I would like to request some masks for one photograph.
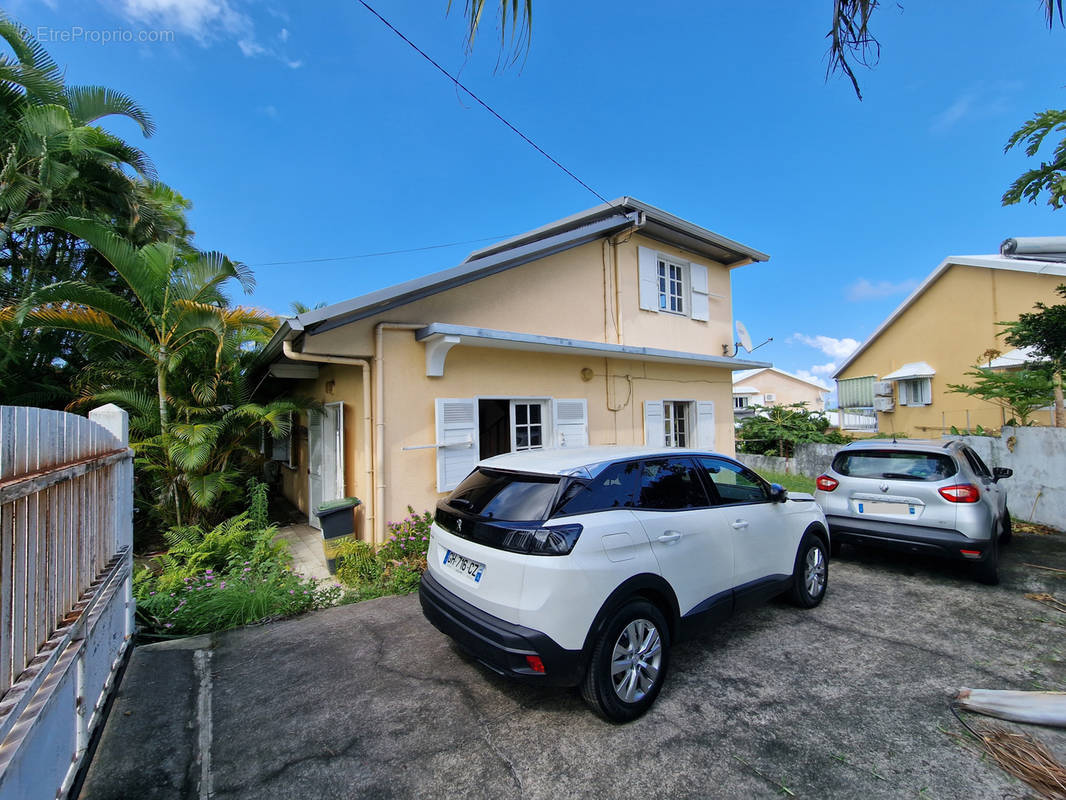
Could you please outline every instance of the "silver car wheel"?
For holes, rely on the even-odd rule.
[[[661,637],[655,624],[646,619],[636,619],[629,623],[620,634],[614,646],[611,664],[611,677],[615,692],[620,699],[628,703],[638,702],[644,698],[656,683],[660,672],[662,653]]]
[[[804,579],[806,591],[810,597],[817,598],[825,587],[827,571],[825,557],[821,547],[813,546],[808,550],[805,561]]]

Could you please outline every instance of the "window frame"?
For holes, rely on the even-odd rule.
[[[634,505],[630,510],[640,512],[669,513],[678,513],[709,509],[716,507],[713,496],[700,472],[696,459],[691,456],[676,456],[664,455],[651,458],[639,459],[633,487],[633,497]],[[654,508],[643,506],[641,502],[641,496],[643,472],[647,464],[657,462],[684,462],[695,477],[696,483],[702,490],[707,505],[688,506],[681,508]]]
[[[686,400],[663,400],[663,417],[664,447],[677,448],[688,448],[693,432],[694,401]],[[681,420],[681,435],[685,439],[681,442],[677,442],[677,424],[678,418],[676,414],[678,407],[683,407],[683,416]]]
[[[902,379],[897,381],[897,390],[899,397],[899,406],[915,407],[932,405],[931,378],[927,377]],[[914,394],[917,389],[917,402]]]
[[[548,417],[551,401],[543,398],[509,398],[509,428],[511,453],[549,449],[548,439],[550,428]],[[519,427],[525,428],[531,442],[533,427],[540,427],[540,445],[530,445],[522,447],[518,447],[518,432]],[[517,422],[517,410],[519,405],[526,407],[526,423]],[[540,421],[536,423],[531,422],[530,410],[535,406],[540,408]]]
[[[729,507],[772,503],[771,485],[755,471],[739,462],[724,457],[707,455],[694,457],[697,473],[705,484],[705,488],[711,498],[714,507]],[[703,465],[704,461],[717,462],[739,468],[742,473],[749,473],[755,478],[755,482],[763,489],[765,499],[733,502],[725,500],[718,491],[717,484],[706,474],[707,470]]]
[[[689,294],[691,281],[688,264],[667,257],[659,253],[656,258],[656,283],[659,313],[667,313],[690,318],[690,299]],[[671,267],[677,271],[677,277],[676,281],[679,285],[679,292],[675,295],[671,290],[674,279],[671,275]],[[670,302],[672,298],[676,298],[678,308],[670,308]]]
[[[743,410],[750,407],[750,397],[746,395],[734,395],[733,399],[734,401],[734,410]]]

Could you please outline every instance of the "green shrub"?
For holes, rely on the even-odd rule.
[[[335,605],[343,592],[335,583],[319,586],[314,580],[304,579],[285,569],[279,568],[254,569],[250,564],[220,575],[209,569],[197,576],[184,578],[181,585],[170,591],[155,589],[142,585],[138,603],[138,616],[149,633],[173,635],[186,635],[225,630],[247,624],[275,619]]]
[[[206,531],[197,526],[174,527],[163,534],[169,550],[135,575],[134,588],[142,630],[150,634],[184,635],[223,630],[255,622],[274,619],[337,604],[343,592],[338,584],[318,585],[313,579],[305,579],[290,570],[291,556],[284,542],[275,542],[276,529],[266,525],[267,486],[255,480],[249,482],[249,509]]]
[[[349,588],[341,602],[351,602],[388,595],[410,593],[418,588],[421,575],[426,568],[430,529],[433,519],[432,512],[417,513],[408,505],[409,516],[398,522],[388,522],[389,539],[375,552],[369,543],[356,541],[343,542],[338,548],[336,577]]]

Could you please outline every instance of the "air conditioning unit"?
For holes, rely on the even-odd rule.
[[[892,412],[894,409],[894,402],[892,397],[874,397],[874,410],[880,412]]]
[[[770,393],[766,393],[764,396],[764,400],[767,402],[772,402],[776,401],[776,394]]]
[[[889,381],[880,381],[874,383],[874,392],[875,396],[884,397],[892,397],[894,392],[893,382]]]

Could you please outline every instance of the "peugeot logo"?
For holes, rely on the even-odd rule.
[[[456,521],[456,525],[457,531],[461,532],[462,528],[462,519],[457,519]],[[887,491],[887,487],[886,485],[886,489]]]
[[[882,482],[878,485],[882,492],[887,492],[889,489],[889,484],[886,482]]]

